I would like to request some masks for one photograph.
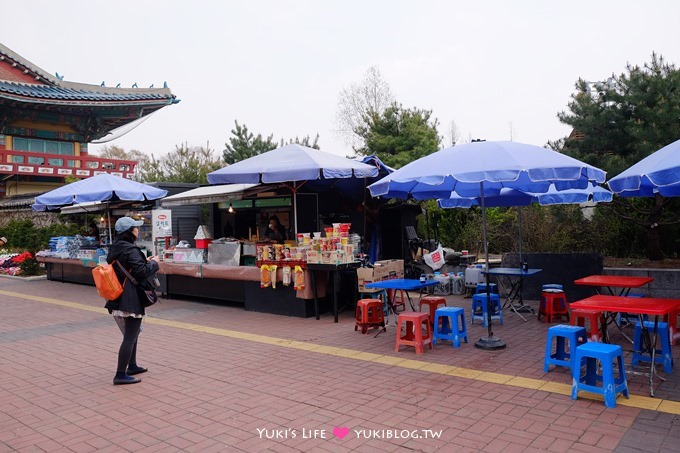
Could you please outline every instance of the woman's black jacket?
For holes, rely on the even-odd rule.
[[[107,258],[107,263],[112,263],[114,260],[119,262],[138,282],[138,286],[133,285],[125,276],[115,263],[114,268],[119,280],[123,286],[124,290],[121,296],[117,299],[107,302],[105,306],[109,311],[118,310],[138,314],[145,314],[144,306],[142,302],[147,299],[143,290],[154,289],[154,285],[149,281],[159,269],[158,263],[154,261],[147,261],[146,257],[139,247],[128,241],[122,239],[118,239],[110,246]]]

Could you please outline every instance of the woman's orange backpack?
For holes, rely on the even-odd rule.
[[[98,264],[92,271],[94,282],[100,296],[107,300],[114,300],[121,296],[123,292],[123,287],[120,283],[114,270],[113,263]]]

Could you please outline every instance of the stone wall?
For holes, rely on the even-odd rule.
[[[669,298],[673,298],[680,299],[680,269],[657,269],[635,268],[604,268],[604,274],[611,275],[641,276],[650,277],[654,279],[651,283],[640,288],[635,288],[631,290],[631,294],[639,294],[650,297]]]

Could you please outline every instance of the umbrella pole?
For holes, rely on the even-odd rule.
[[[107,222],[108,232],[109,238],[108,247],[110,247],[112,243],[111,221],[110,216],[110,207],[107,202]]]
[[[481,203],[483,226],[483,236],[485,263],[487,272],[485,274],[487,302],[487,315],[488,337],[482,337],[475,343],[475,347],[487,350],[496,350],[505,348],[506,344],[499,338],[493,336],[491,310],[492,312],[491,301],[491,296],[489,276],[489,264],[486,217],[484,197],[484,192],[483,181],[480,183]]]
[[[295,186],[295,182],[293,182],[293,198],[294,230],[294,237],[297,238],[298,229],[297,220],[297,187]]]
[[[521,268],[522,266],[523,261],[522,258],[522,224],[521,207],[519,206],[517,207],[518,211],[518,220],[519,238],[518,242],[519,252],[519,262]]]

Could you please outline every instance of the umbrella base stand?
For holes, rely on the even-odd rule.
[[[507,346],[500,338],[489,336],[480,338],[475,344],[475,347],[482,349],[489,350],[494,350],[503,349]]]

